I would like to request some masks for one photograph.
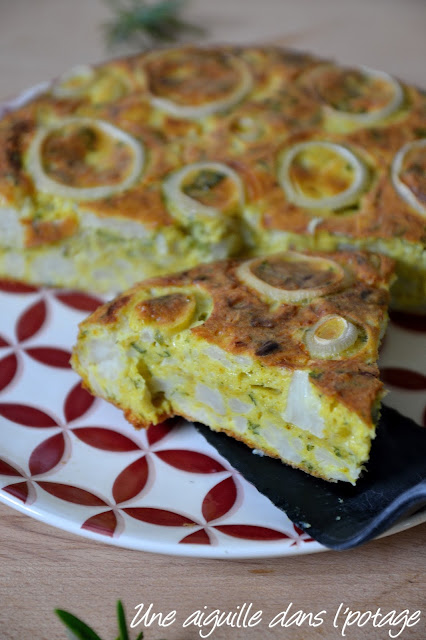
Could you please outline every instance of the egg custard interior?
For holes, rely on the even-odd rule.
[[[387,321],[388,286],[392,279],[393,262],[389,259],[368,254],[344,252],[326,255],[285,252],[273,256],[242,261],[231,260],[200,266],[186,272],[145,281],[99,309],[82,323],[71,363],[89,390],[120,407],[135,427],[146,427],[175,415],[203,423],[243,441],[252,448],[327,480],[355,482],[367,460],[378,417],[382,389],[376,364],[378,344]]]

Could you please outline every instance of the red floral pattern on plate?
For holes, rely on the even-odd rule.
[[[22,474],[18,471],[11,465],[5,461],[0,459],[0,475],[15,476],[22,477]]]
[[[24,426],[38,428],[46,428],[59,426],[53,418],[43,411],[37,408],[26,405],[13,403],[0,403],[0,415],[11,421]]]
[[[381,369],[381,375],[383,382],[401,389],[420,391],[426,390],[426,376],[420,373],[400,367],[388,367]]]
[[[116,478],[112,490],[114,499],[117,504],[128,501],[132,499],[142,492],[147,483],[149,474],[149,469],[147,459],[145,456],[138,459],[123,470]]]
[[[42,299],[31,306],[22,314],[18,321],[16,328],[16,332],[18,341],[23,342],[32,337],[42,328],[47,316],[47,310],[45,301]]]
[[[63,458],[65,451],[65,439],[63,433],[59,433],[44,441],[33,450],[29,459],[29,468],[31,475],[38,475],[46,473],[56,467]]]
[[[64,405],[64,415],[67,422],[73,421],[81,417],[89,411],[95,401],[95,397],[88,393],[82,386],[79,381],[70,391],[67,396]]]
[[[98,306],[101,299],[78,292],[41,289],[5,280],[0,280],[0,306],[7,310],[8,322],[0,322],[0,499],[28,513],[36,513],[38,517],[66,529],[125,546],[179,554],[224,557],[253,557],[311,552],[321,547],[307,535],[292,525],[285,515],[251,489],[188,424],[177,418],[138,432],[128,425],[116,409],[93,397],[83,388],[68,363],[79,320]],[[384,381],[407,396],[406,413],[411,414],[413,393],[418,399],[425,380],[420,361],[411,362],[402,349],[396,355],[392,335],[388,335],[382,354]],[[425,338],[412,318],[393,314],[393,324],[425,345]],[[426,421],[426,411],[423,405],[415,419]]]
[[[0,290],[7,293],[24,294],[29,293],[33,293],[37,291],[37,288],[23,283],[14,281],[12,280],[0,279]]]
[[[392,322],[396,325],[410,331],[417,332],[426,333],[426,321],[424,315],[415,314],[411,314],[406,312],[398,311],[390,311],[390,318]]]
[[[90,295],[79,292],[73,292],[72,291],[68,292],[56,293],[56,298],[61,302],[67,306],[75,310],[90,313],[96,310],[96,309],[102,302],[100,299]]]
[[[81,427],[73,430],[74,434],[82,441],[98,449],[106,451],[125,452],[134,451],[140,449],[139,445],[125,435],[110,429],[99,427]]]
[[[83,523],[81,528],[87,530],[91,531],[100,535],[111,537],[113,536],[117,528],[118,523],[116,514],[112,511],[106,511],[108,512],[103,512],[89,518]]]
[[[237,499],[237,488],[234,480],[232,477],[228,477],[209,491],[205,497],[202,504],[202,513],[207,523],[210,522],[223,516],[232,509]]]
[[[183,450],[163,450],[157,452],[157,456],[162,460],[168,464],[182,470],[194,473],[215,473],[226,470],[220,463],[220,462],[202,453],[195,451],[187,450],[181,449]]]
[[[4,358],[0,359],[0,391],[2,391],[11,383],[15,376],[17,372],[18,368],[18,361],[16,355],[12,353]]]
[[[29,486],[27,482],[20,482],[14,484],[3,487],[3,491],[7,493],[16,498],[24,503],[29,503]]]

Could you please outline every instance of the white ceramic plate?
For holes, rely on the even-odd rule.
[[[0,281],[0,501],[44,522],[77,534],[124,547],[167,554],[223,558],[254,558],[318,552],[325,549],[292,524],[289,519],[228,465],[189,423],[182,422],[153,427],[146,432],[136,432],[115,408],[91,396],[80,387],[78,377],[69,367],[70,350],[75,340],[78,324],[101,300],[80,293],[35,288]],[[420,357],[426,350],[426,334],[420,331],[420,323],[399,313],[387,334],[381,362],[383,378],[393,385],[386,402],[421,423],[425,420],[425,364]],[[18,98],[0,107],[0,117],[5,110],[17,108],[48,87],[46,83],[24,93]],[[392,532],[426,521],[424,513],[404,522]]]
[[[0,281],[0,500],[35,518],[68,531],[120,546],[168,554],[206,557],[249,558],[318,552],[324,548],[293,526],[289,519],[231,468],[204,440],[189,423],[178,421],[137,432],[124,419],[118,410],[84,391],[68,362],[78,323],[99,303],[99,299],[80,293],[36,288]],[[424,396],[419,388],[424,380],[418,355],[426,345],[426,335],[392,324],[386,337],[382,358],[382,376],[394,384],[387,401],[420,422],[424,408]],[[418,518],[402,525],[406,527],[418,523]],[[407,318],[397,317],[397,321],[407,324]]]

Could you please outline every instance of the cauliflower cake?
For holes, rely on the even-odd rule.
[[[240,440],[250,447],[326,480],[355,483],[368,457],[378,418],[383,391],[377,365],[378,347],[387,322],[388,289],[393,279],[393,261],[385,256],[353,251],[326,253],[288,251],[244,260],[233,259],[200,265],[190,270],[141,282],[97,310],[80,325],[78,340],[73,352],[72,365],[82,378],[87,389],[123,410],[127,419],[137,428],[146,427],[176,415],[200,422]]]
[[[3,112],[0,122],[0,276],[33,283],[76,288],[102,293],[117,293],[141,279],[193,267],[197,264],[230,257],[250,257],[289,249],[322,251],[367,250],[395,258],[398,278],[392,288],[392,305],[416,311],[426,307],[426,95],[385,73],[365,68],[346,68],[318,58],[273,47],[223,47],[166,49],[111,61],[97,66],[79,65],[54,81],[38,95]]]

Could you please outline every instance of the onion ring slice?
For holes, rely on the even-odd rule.
[[[95,75],[94,69],[88,65],[77,65],[60,76],[54,83],[51,89],[51,93],[55,96],[61,98],[67,98],[78,97],[85,93],[93,80]],[[83,80],[75,86],[67,86],[67,83],[75,79],[75,80]]]
[[[264,300],[275,303],[290,303],[292,304],[304,302],[308,302],[317,297],[326,295],[335,291],[341,288],[345,280],[345,273],[343,269],[339,264],[332,260],[327,258],[306,255],[292,251],[287,251],[269,257],[269,259],[280,259],[284,261],[311,263],[313,267],[323,266],[321,270],[327,273],[333,273],[333,281],[316,287],[306,288],[300,287],[296,289],[285,289],[273,286],[260,278],[253,273],[252,268],[263,262],[268,261],[268,258],[257,258],[241,263],[236,270],[236,274],[239,280],[245,285],[259,293]]]
[[[402,146],[394,157],[391,169],[391,178],[394,187],[402,199],[424,217],[426,217],[426,205],[421,202],[415,195],[411,189],[399,177],[401,172],[406,154],[412,149],[426,147],[426,139],[420,139],[408,143]]]
[[[171,115],[179,118],[193,120],[205,117],[232,107],[242,100],[251,90],[253,86],[253,80],[252,75],[246,63],[238,58],[230,57],[231,63],[238,72],[240,77],[240,81],[231,93],[226,97],[210,101],[198,106],[182,105],[166,98],[162,98],[150,93],[149,96],[150,101],[153,106]]]
[[[183,185],[186,178],[192,173],[200,171],[210,171],[222,174],[231,179],[236,186],[240,205],[244,203],[244,188],[240,176],[232,169],[225,164],[217,162],[197,162],[185,166],[169,175],[163,183],[163,192],[172,207],[182,218],[192,220],[195,218],[212,218],[221,213],[217,208],[205,205],[193,198],[183,192]]]
[[[343,146],[335,143],[324,141],[309,141],[296,144],[286,150],[282,153],[279,161],[278,176],[279,181],[289,201],[301,207],[309,209],[329,209],[333,210],[340,209],[353,204],[359,199],[360,194],[365,186],[367,181],[368,174],[365,166],[350,150]],[[290,174],[291,165],[298,154],[311,147],[320,147],[332,151],[341,156],[349,163],[354,173],[354,178],[352,184],[346,189],[338,194],[321,198],[314,198],[306,195],[302,192],[293,184]]]
[[[343,317],[339,315],[327,315],[319,320],[317,323],[308,329],[305,335],[305,343],[311,356],[315,358],[327,358],[339,355],[344,351],[354,345],[358,337],[358,330],[354,324]]]
[[[376,78],[383,81],[390,86],[392,92],[392,96],[388,103],[382,107],[373,111],[365,113],[356,113],[337,109],[328,104],[323,105],[325,113],[340,121],[341,123],[350,125],[355,123],[361,126],[375,125],[380,121],[390,116],[399,109],[404,100],[404,92],[399,82],[388,73],[363,66],[359,70],[367,77],[374,79]],[[307,74],[313,79],[322,73],[325,67],[320,67]]]
[[[95,200],[107,197],[113,194],[124,190],[132,186],[139,177],[143,169],[145,158],[145,153],[142,144],[129,134],[115,126],[103,120],[84,117],[72,117],[57,121],[38,130],[29,147],[27,159],[27,169],[32,176],[38,190],[67,198],[78,200]],[[66,185],[48,176],[43,166],[41,155],[43,144],[49,134],[66,126],[73,125],[88,127],[96,127],[107,135],[128,146],[132,153],[134,159],[131,171],[119,184],[80,188]]]

